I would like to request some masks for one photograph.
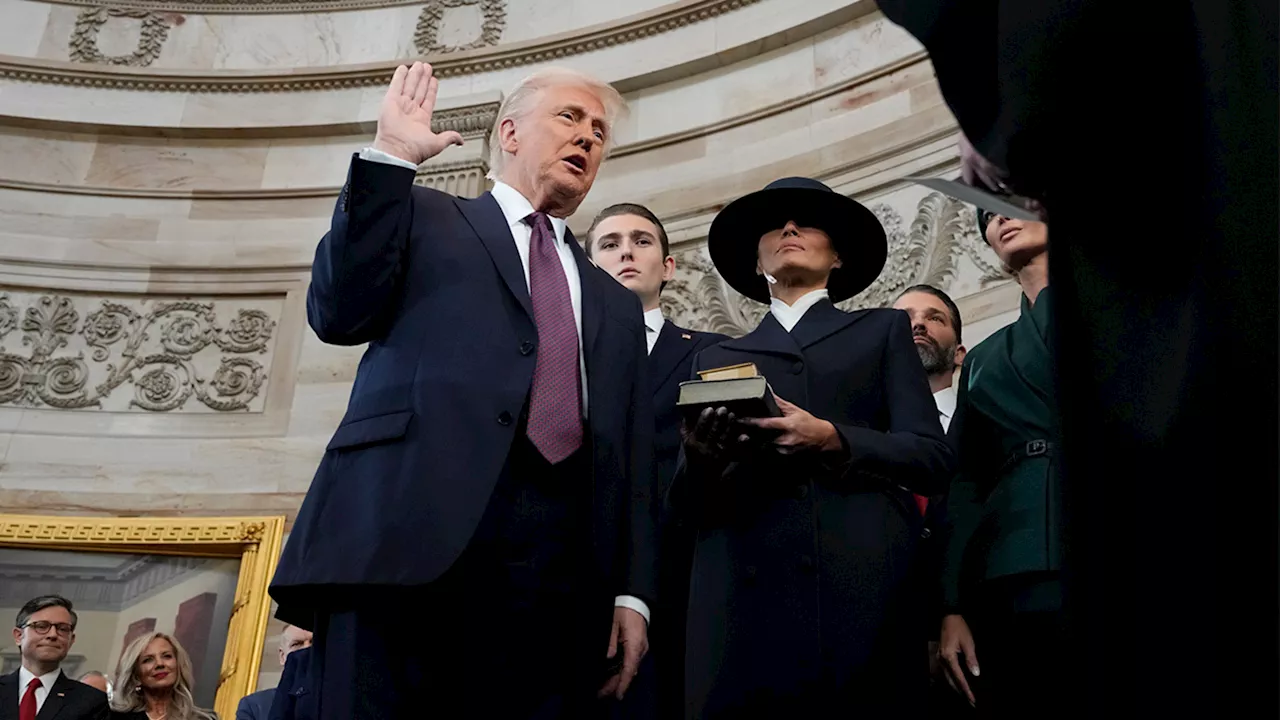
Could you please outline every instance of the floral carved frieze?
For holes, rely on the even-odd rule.
[[[981,287],[1008,279],[991,250],[979,238],[973,208],[938,193],[930,193],[919,201],[909,225],[901,212],[889,204],[881,203],[870,206],[887,230],[888,255],[884,270],[873,284],[858,295],[839,305],[846,310],[889,306],[906,287],[924,283],[948,291],[962,271]],[[755,328],[769,308],[737,293],[726,285],[711,263],[704,244],[676,251],[677,277],[667,285],[662,297],[663,313],[674,322],[688,328],[740,336]]]
[[[160,14],[142,9],[95,7],[83,10],[78,15],[69,46],[69,56],[71,60],[82,63],[145,67],[150,65],[157,58],[168,35],[169,24]],[[141,30],[135,51],[127,55],[111,56],[104,55],[98,47],[98,35],[110,18],[128,18],[141,19]]]
[[[492,46],[498,44],[506,24],[506,0],[429,0],[424,6],[419,16],[414,37],[415,46],[422,54],[443,54]],[[481,20],[476,39],[459,45],[450,45],[439,41],[439,33],[447,10],[475,6],[480,10]]]
[[[0,405],[48,409],[150,412],[196,411],[203,412],[260,411],[277,324],[271,315],[278,310],[278,301],[121,300],[15,292],[0,292]]]

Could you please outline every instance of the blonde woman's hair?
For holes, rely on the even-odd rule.
[[[214,720],[215,715],[197,707],[192,693],[193,673],[189,655],[176,638],[162,632],[150,632],[134,640],[123,652],[114,685],[114,694],[110,704],[112,710],[123,712],[146,711],[146,704],[138,672],[138,663],[147,646],[155,639],[163,639],[171,643],[178,666],[178,680],[174,685],[166,720]]]
[[[615,123],[627,112],[627,105],[620,93],[609,84],[583,72],[561,67],[549,67],[538,70],[522,79],[504,98],[500,106],[495,123],[490,135],[489,171],[487,177],[492,180],[499,180],[503,169],[511,155],[501,148],[500,129],[505,120],[523,118],[533,109],[542,91],[554,86],[573,86],[585,88],[594,94],[605,108],[606,133],[603,148],[605,158],[613,147]]]

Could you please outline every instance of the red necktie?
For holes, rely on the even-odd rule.
[[[18,720],[35,720],[37,713],[36,689],[42,687],[42,681],[38,678],[32,678],[27,687],[27,689],[19,705]]]
[[[928,497],[916,494],[914,495],[915,501],[922,515],[923,516],[927,514],[927,509],[929,500]]]
[[[538,334],[538,344],[529,405],[527,436],[540,453],[552,464],[562,461],[579,448],[583,437],[578,337],[568,283],[555,243],[554,231],[547,214],[535,211],[525,219],[532,227],[529,261],[529,280],[534,319]]]

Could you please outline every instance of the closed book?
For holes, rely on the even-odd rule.
[[[688,423],[692,425],[703,410],[708,407],[716,408],[724,407],[735,416],[756,418],[771,417],[780,417],[781,413],[766,379],[760,376],[710,380],[693,380],[680,383],[677,404]]]

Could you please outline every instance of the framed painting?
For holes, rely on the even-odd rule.
[[[94,670],[115,678],[121,653],[136,637],[156,630],[173,635],[187,650],[192,662],[196,704],[216,711],[221,718],[233,718],[240,698],[256,689],[271,607],[266,591],[282,547],[285,517],[169,518],[102,518],[0,514],[0,616],[13,619],[27,599],[54,593],[70,599],[79,617],[75,641],[62,667],[72,679]],[[0,651],[1,673],[11,672],[21,663],[15,646]]]

